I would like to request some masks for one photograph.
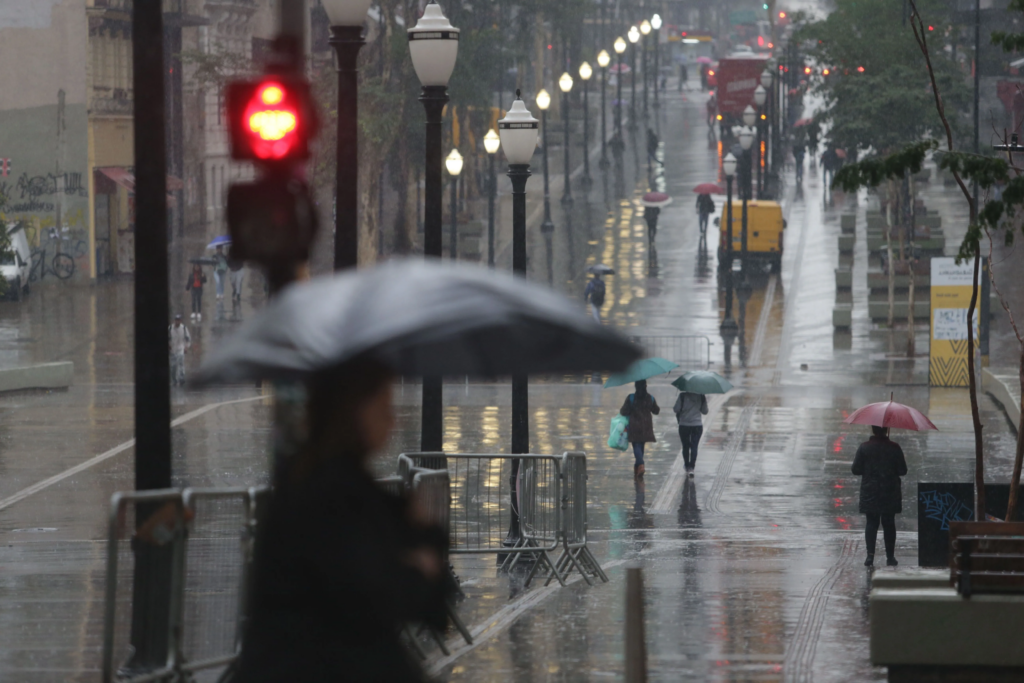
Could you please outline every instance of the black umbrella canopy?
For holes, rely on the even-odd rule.
[[[265,309],[210,355],[195,378],[196,385],[259,379],[300,379],[358,357],[373,357],[402,374],[499,376],[515,373],[561,373],[623,370],[643,352],[619,333],[594,322],[564,296],[506,273],[469,265],[418,259],[397,259],[373,268],[347,272],[289,286]]]

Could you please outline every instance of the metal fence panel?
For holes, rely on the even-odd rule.
[[[567,573],[573,568],[580,572],[585,580],[592,585],[591,575],[607,582],[608,578],[589,549],[587,543],[587,482],[588,478],[586,454],[579,452],[568,452],[563,455],[562,465],[563,483],[563,516],[565,531],[563,538],[563,551],[555,565],[560,572]],[[549,577],[547,583],[553,578]]]
[[[185,533],[185,513],[180,491],[171,489],[119,493],[112,496],[109,514],[102,661],[102,680],[106,683],[117,681],[140,681],[159,680],[168,676],[177,664],[178,648],[176,640],[181,618],[180,591]],[[167,662],[163,667],[143,673],[133,674],[124,668],[132,656],[131,632],[132,610],[136,587],[135,581],[140,571],[147,571],[146,581],[162,584],[169,581],[170,601],[167,616]],[[149,569],[139,569],[136,562],[138,550],[161,553],[148,563]]]
[[[266,487],[256,488],[231,487],[224,488],[186,489],[183,494],[184,506],[193,514],[188,526],[183,597],[184,617],[182,651],[182,671],[193,671],[226,665],[238,658],[246,613],[247,590],[250,584],[252,555],[256,528],[257,507],[269,492]]]
[[[707,336],[687,335],[646,335],[629,337],[632,341],[645,349],[646,357],[661,357],[678,364],[681,368],[695,370],[706,370],[710,365],[710,340]]]

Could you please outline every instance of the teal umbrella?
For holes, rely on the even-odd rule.
[[[734,387],[730,382],[715,372],[709,371],[690,371],[673,381],[672,385],[681,391],[702,394],[724,394]]]
[[[640,359],[634,363],[623,372],[611,375],[605,383],[603,388],[609,388],[624,385],[669,372],[679,365],[659,357]]]

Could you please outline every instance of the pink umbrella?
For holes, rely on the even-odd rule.
[[[706,182],[694,187],[693,192],[700,194],[724,194],[727,192],[721,186],[714,183]]]
[[[807,125],[813,122],[813,118],[802,118],[798,120],[793,124],[794,128],[798,127],[802,127]]]
[[[927,417],[912,407],[894,402],[891,397],[890,401],[870,404],[857,410],[843,421],[848,424],[862,424],[882,427],[906,429],[917,431],[938,429]]]
[[[646,207],[655,207],[660,208],[668,205],[672,203],[672,198],[665,193],[657,192],[649,192],[642,196],[641,203]]]
[[[705,56],[701,56],[696,59],[697,63],[704,64],[712,64],[713,62],[714,61],[710,58]]]
[[[626,64],[616,64],[609,67],[609,72],[614,73],[628,73],[631,71],[631,67]]]

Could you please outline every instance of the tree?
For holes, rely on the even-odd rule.
[[[829,123],[828,141],[849,152],[885,154],[926,137],[939,135],[944,126],[934,107],[931,80],[927,71],[921,68],[919,48],[912,39],[911,28],[903,23],[902,5],[886,0],[836,0],[835,9],[826,19],[806,24],[796,34],[794,39],[811,43],[808,53],[820,66],[829,68],[832,74],[812,80],[811,88],[825,99],[825,109],[821,119]],[[945,57],[934,61],[934,78],[948,109],[953,112],[967,112],[970,93],[956,64]],[[933,27],[949,25],[951,17],[948,4],[940,0],[923,0],[917,4],[928,13]],[[953,117],[950,122],[956,134],[963,129],[961,117]]]

